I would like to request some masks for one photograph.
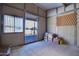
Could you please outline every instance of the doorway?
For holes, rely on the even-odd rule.
[[[38,21],[31,19],[33,20],[29,19],[26,19],[25,22],[25,43],[30,43],[34,42],[38,40]]]

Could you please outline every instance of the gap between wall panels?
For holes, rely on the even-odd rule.
[[[64,7],[55,8],[57,9],[52,9],[47,11],[47,22],[48,20],[47,25],[47,31],[53,34],[54,33],[60,34],[58,35],[64,37],[64,39],[71,45],[79,46],[79,35],[78,37],[79,33],[78,29],[79,30],[78,16],[79,18],[78,13],[79,15],[78,9],[79,11],[79,4],[72,4],[66,7],[62,6]],[[72,16],[68,14],[73,14]],[[72,20],[73,18],[73,22]],[[76,13],[74,14],[73,13]],[[61,19],[61,20],[60,21],[60,19]],[[68,21],[68,19],[69,19],[69,20]],[[72,21],[72,22],[71,23],[71,21]],[[58,24],[57,25],[57,23],[58,23]],[[60,24],[59,25],[59,23],[60,23]]]

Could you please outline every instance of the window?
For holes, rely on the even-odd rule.
[[[38,30],[37,32],[38,28],[38,22],[33,20],[27,20],[26,18],[25,23],[25,35],[37,35],[38,34]]]
[[[15,17],[15,32],[23,32],[23,18],[19,18]]]
[[[25,34],[28,35],[34,35],[34,29],[33,31],[34,25],[34,21],[29,20],[25,20],[25,26],[26,30],[25,28]]]
[[[39,22],[35,21],[35,35],[37,35],[38,31],[37,33],[38,27],[38,23]]]
[[[4,33],[17,32],[23,32],[23,18],[16,17],[7,15],[4,15]]]
[[[14,17],[12,16],[4,15],[4,31],[5,33],[10,32],[14,32]]]

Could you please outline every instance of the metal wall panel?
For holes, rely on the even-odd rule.
[[[46,31],[46,19],[43,17],[39,17],[39,28],[38,32],[39,36],[39,39],[43,39],[44,34]]]
[[[24,9],[24,3],[7,3],[8,5],[16,8]]]
[[[74,4],[72,4],[68,5],[65,9],[65,11],[70,11],[75,9],[74,6]]]
[[[76,8],[79,8],[79,3],[76,3]]]
[[[58,14],[63,13],[64,13],[64,7],[59,7],[58,10]]]
[[[48,10],[47,13],[47,17],[57,16],[55,15],[57,15],[56,10],[57,9],[50,9],[52,10]]]
[[[39,9],[39,15],[42,16],[46,17],[46,13],[45,10],[44,10],[40,8]]]
[[[7,33],[9,34],[5,33],[3,34],[2,35],[2,40],[1,41],[3,45],[15,46],[24,44],[24,36],[23,35],[25,34],[21,33],[15,33],[17,34],[13,33]]]
[[[6,14],[18,16],[24,16],[24,12],[20,10],[13,8],[7,6],[3,6],[3,14]]]
[[[35,14],[38,14],[38,7],[35,5],[31,3],[26,3],[25,6],[25,10]]]

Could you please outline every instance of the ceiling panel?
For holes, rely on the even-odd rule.
[[[46,10],[49,9],[60,7],[61,6],[65,6],[61,3],[35,3],[35,5],[39,6],[41,8]]]

